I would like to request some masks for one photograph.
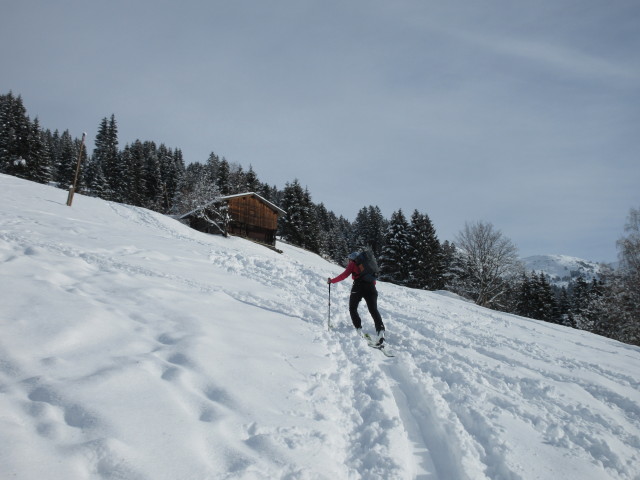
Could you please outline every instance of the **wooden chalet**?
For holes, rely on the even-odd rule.
[[[207,233],[240,236],[271,246],[275,246],[276,240],[277,221],[279,216],[287,213],[283,210],[254,192],[219,197],[205,206],[182,215],[180,219],[186,222],[193,228]]]

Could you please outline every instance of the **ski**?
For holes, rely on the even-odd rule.
[[[370,347],[380,351],[387,357],[395,357],[395,355],[385,346],[380,346],[369,344]]]
[[[384,344],[380,345],[368,334],[365,333],[364,336],[365,339],[370,347],[381,351],[385,356],[390,357],[395,357],[395,355],[388,349],[388,345]]]

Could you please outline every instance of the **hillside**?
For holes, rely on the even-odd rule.
[[[600,265],[597,263],[570,256],[562,255],[537,255],[524,258],[523,261],[525,268],[528,272],[544,273],[548,278],[550,283],[559,287],[567,286],[570,281],[574,281],[581,276],[588,282],[599,277],[600,273]]]
[[[332,288],[331,309],[335,330],[327,331],[328,290],[325,279],[342,269],[304,251],[281,243],[282,255],[241,239],[204,235],[164,216],[146,210],[77,195],[72,208],[65,205],[66,192],[0,174],[0,273],[3,297],[0,316],[0,478],[67,480],[72,479],[418,479],[427,480],[640,479],[640,349],[584,332],[487,310],[447,296],[380,283],[380,309],[397,357],[388,359],[356,337],[347,314],[349,280]],[[373,327],[362,306],[365,329]]]

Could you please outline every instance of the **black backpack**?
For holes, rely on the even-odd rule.
[[[361,252],[355,260],[360,269],[360,273],[357,279],[371,283],[375,282],[379,274],[379,268],[371,247],[367,247]]]

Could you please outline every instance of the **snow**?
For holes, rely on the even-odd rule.
[[[543,273],[548,276],[550,282],[559,287],[567,287],[570,281],[574,281],[581,276],[588,282],[599,277],[601,270],[601,265],[597,263],[566,255],[535,255],[523,259],[527,272]]]
[[[339,274],[341,269],[306,251],[279,243],[283,255],[242,239],[204,235],[164,216],[146,210],[77,195],[71,208],[66,206],[66,192],[0,174],[0,275],[3,295],[0,311],[0,479],[421,479],[425,480],[640,479],[640,349],[584,332],[487,310],[453,296],[379,284],[379,305],[396,358],[386,358],[355,335],[347,313],[349,280],[331,289],[333,331],[327,331],[328,289],[325,278]],[[374,327],[362,306],[365,329]]]

